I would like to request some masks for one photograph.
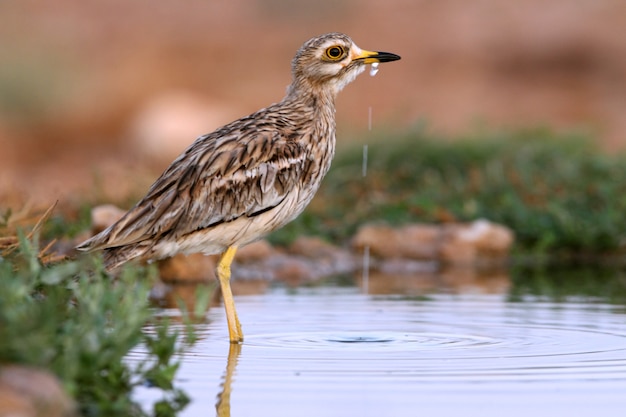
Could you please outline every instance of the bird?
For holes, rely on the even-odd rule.
[[[238,248],[261,238],[296,218],[312,200],[330,166],[335,150],[335,100],[339,92],[365,70],[367,65],[399,60],[400,56],[387,52],[378,52],[361,49],[346,34],[335,32],[311,38],[299,48],[291,63],[292,81],[281,101],[225,125],[210,133],[200,136],[172,162],[148,190],[147,194],[112,225],[75,248],[80,251],[102,251],[106,271],[114,271],[130,260],[152,261],[180,254],[200,253],[219,256],[216,273],[221,288],[230,342],[237,345],[243,342],[243,334],[230,286],[231,264]]]

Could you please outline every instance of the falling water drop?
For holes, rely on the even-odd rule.
[[[369,280],[370,258],[370,248],[368,244],[364,248],[363,258],[362,273],[362,289],[363,293],[368,294],[369,292]]]
[[[369,75],[373,77],[374,76],[376,75],[379,69],[379,67],[378,69],[379,63],[375,62],[376,63],[372,63],[371,66],[370,70]]]
[[[362,273],[362,290],[366,295],[369,291],[369,274],[370,252],[370,248],[368,244],[364,248],[363,258]],[[364,143],[363,148],[363,153],[362,176],[365,177],[367,173],[368,145]],[[371,131],[372,127],[372,108],[370,105],[368,108],[368,130]],[[374,63],[376,64],[372,64],[372,68],[370,72],[370,75],[374,76],[377,70],[378,63]]]

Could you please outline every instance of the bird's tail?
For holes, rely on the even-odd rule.
[[[150,248],[139,243],[137,244],[117,247],[107,248],[103,250],[103,257],[104,265],[107,271],[114,271],[129,261],[136,259],[143,259]]]
[[[134,259],[140,259],[145,258],[151,247],[142,242],[126,245],[114,247],[109,247],[103,246],[99,240],[99,235],[97,235],[75,247],[78,251],[88,252],[98,250],[102,250],[105,269],[110,272],[115,271],[125,263]]]

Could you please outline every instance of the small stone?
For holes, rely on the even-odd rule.
[[[370,253],[374,258],[382,260],[407,259],[425,261],[438,261],[449,264],[468,265],[482,265],[502,263],[508,256],[514,241],[514,233],[507,227],[481,219],[471,223],[435,225],[421,224],[412,224],[397,228],[383,225],[367,225],[360,228],[352,241],[353,248],[362,252],[368,246]]]
[[[272,261],[272,267],[274,275],[274,279],[292,285],[296,285],[313,280],[315,276],[313,272],[314,268],[310,263],[301,258],[286,256],[282,256],[280,257],[275,257]]]
[[[165,282],[213,282],[215,278],[216,257],[197,253],[195,254],[185,255],[181,254],[176,256],[159,261],[158,265],[161,280]]]
[[[507,227],[484,220],[477,220],[471,224],[470,231],[474,238],[478,252],[483,255],[506,256],[510,251],[515,239],[514,232]]]
[[[323,257],[334,257],[341,249],[329,243],[318,237],[301,236],[294,241],[288,248],[288,252],[295,255],[299,255],[304,257],[313,259]]]
[[[357,249],[362,250],[367,246],[370,248],[370,255],[384,259],[401,258],[423,260],[431,260],[437,258],[437,250],[441,237],[442,231],[440,227],[433,225],[414,224],[398,228],[382,225],[367,225],[360,228],[352,241],[352,246]]]
[[[91,211],[92,232],[94,235],[104,230],[113,224],[118,220],[124,215],[126,211],[121,209],[114,205],[110,204],[95,206]]]
[[[46,371],[29,367],[14,365],[8,365],[0,368],[0,416],[31,417],[68,417],[76,415],[74,402],[64,391],[60,382],[55,376]]]
[[[261,261],[268,258],[273,255],[276,251],[270,243],[266,240],[260,240],[249,244],[238,249],[235,258],[236,262],[243,264]]]
[[[477,252],[475,243],[473,241],[466,239],[457,231],[449,234],[449,236],[440,244],[438,256],[442,262],[454,264],[467,264],[467,265],[475,263],[477,259]]]
[[[162,282],[157,282],[150,292],[150,300],[153,304],[163,308],[179,308],[184,305],[188,313],[193,315],[197,308],[198,296],[199,290],[203,289],[210,292],[210,300],[213,301],[219,294],[219,287],[215,282],[214,284],[203,282],[179,282],[166,284]],[[206,311],[203,307],[200,311],[201,316],[193,316],[194,320],[203,320]],[[210,302],[205,307],[218,306],[217,302],[214,303]]]
[[[514,233],[507,227],[487,221],[488,220],[480,219],[468,224],[449,225],[444,228],[444,236],[440,249],[440,256],[442,261],[455,264],[483,263],[487,261],[491,262],[503,260],[507,258],[514,242]]]

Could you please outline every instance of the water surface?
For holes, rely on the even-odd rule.
[[[178,384],[193,400],[182,416],[434,416],[623,416],[626,408],[626,317],[619,306],[573,298],[559,303],[524,296],[513,303],[506,292],[485,294],[462,291],[458,294],[432,294],[414,297],[399,294],[365,295],[360,287],[321,286],[316,288],[269,288],[264,294],[235,297],[246,340],[241,346],[230,346],[224,314],[221,308],[210,309],[207,323],[197,325],[199,340],[183,359]],[[145,403],[158,399],[158,393],[144,387],[136,395]]]

